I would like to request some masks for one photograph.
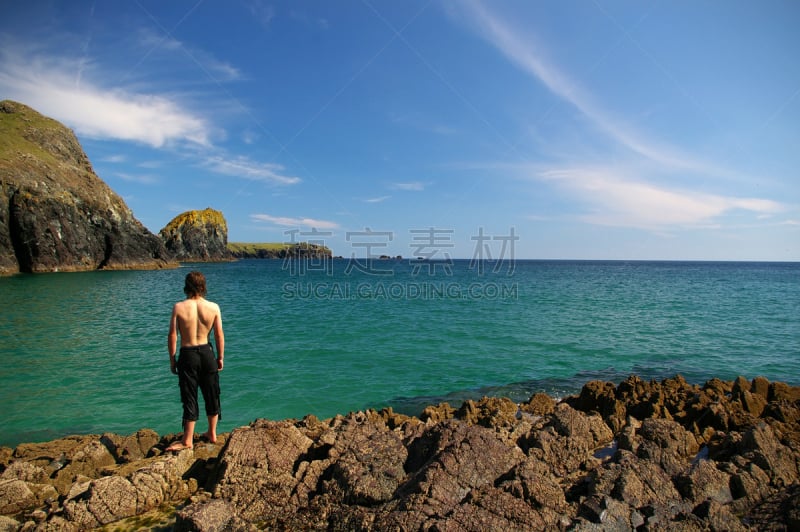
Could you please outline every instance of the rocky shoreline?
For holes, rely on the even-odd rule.
[[[220,437],[216,445],[196,440],[194,449],[168,454],[163,449],[176,437],[144,429],[126,437],[113,434],[76,436],[0,450],[0,531],[111,529],[188,530],[321,530],[799,530],[800,522],[800,388],[760,378],[688,384],[681,376],[648,383],[633,375],[618,385],[601,381],[588,382],[579,394],[559,401],[540,393],[521,405],[504,398],[483,398],[454,408],[445,403],[427,408],[416,418],[386,410],[357,412],[321,421],[311,415],[301,420],[257,420]]]

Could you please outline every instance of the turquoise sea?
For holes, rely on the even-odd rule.
[[[47,440],[73,433],[131,433],[146,426],[163,434],[182,430],[177,378],[169,372],[166,337],[172,303],[182,298],[183,276],[193,268],[206,273],[210,298],[221,305],[226,336],[226,366],[221,375],[223,417],[219,428],[225,432],[259,418],[280,419],[314,414],[321,418],[360,409],[393,406],[396,411],[418,414],[424,405],[445,400],[457,405],[465,398],[502,394],[521,401],[540,390],[560,397],[580,390],[582,383],[597,378],[618,382],[633,373],[658,380],[678,374],[697,384],[713,377],[759,376],[800,386],[800,263],[521,261],[472,264],[468,261],[422,263],[406,260],[359,261],[340,259],[318,262],[254,260],[212,264],[189,264],[175,270],[38,274],[0,278],[0,341],[2,348],[0,400],[3,410],[0,446]],[[206,430],[202,417],[197,429]]]

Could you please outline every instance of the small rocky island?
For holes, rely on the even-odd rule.
[[[185,212],[172,219],[159,233],[167,249],[180,261],[212,262],[232,260],[233,256],[228,249],[228,227],[222,212],[209,208],[202,210],[194,210]]]
[[[632,376],[619,384],[595,380],[584,385],[580,394],[559,401],[540,393],[520,405],[502,397],[468,401],[456,409],[445,403],[428,407],[415,418],[388,409],[356,412],[322,421],[310,415],[300,420],[258,420],[220,436],[216,444],[195,440],[194,449],[166,454],[165,447],[177,437],[144,429],[127,436],[112,434],[77,436],[0,450],[0,530],[141,530],[251,531],[263,529],[294,530],[560,530],[779,531],[800,530],[800,388],[760,378],[688,384],[680,375],[657,383]]]
[[[202,210],[187,211],[175,217],[159,233],[167,250],[182,262],[218,262],[239,259],[284,259],[288,258],[307,259],[331,258],[331,250],[325,246],[306,242],[284,243],[229,243],[227,222],[222,212],[209,208]]]
[[[58,122],[42,115],[22,104],[7,100],[0,102],[0,274],[23,272],[79,271],[103,269],[153,269],[177,266],[159,237],[153,234],[137,220],[122,198],[97,176],[73,132]]]

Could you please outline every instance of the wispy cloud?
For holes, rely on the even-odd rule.
[[[423,191],[426,187],[426,183],[418,181],[411,182],[402,182],[394,183],[389,187],[394,190],[413,191]]]
[[[724,215],[738,210],[747,211],[761,215],[778,213],[785,210],[785,206],[775,201],[757,198],[747,198],[701,192],[650,184],[630,176],[616,168],[589,168],[585,167],[535,171],[533,178],[551,182],[582,202],[588,207],[589,213],[582,216],[585,221],[596,224],[654,229],[672,226],[690,227],[711,224]]]
[[[255,20],[265,28],[268,28],[276,15],[275,7],[266,3],[262,0],[252,0],[248,5],[248,9]]]
[[[471,22],[478,30],[479,34],[502,53],[510,61],[544,85],[554,95],[573,106],[599,130],[627,149],[654,162],[674,168],[701,172],[710,176],[732,176],[734,172],[682,152],[674,147],[648,138],[642,132],[634,130],[618,117],[606,111],[594,97],[560,68],[549,60],[541,43],[537,42],[531,31],[522,32],[487,8],[478,0],[465,1]]]
[[[217,173],[252,180],[284,185],[291,185],[301,182],[300,178],[292,176],[284,175],[284,166],[277,164],[256,162],[244,156],[239,156],[232,158],[227,158],[220,156],[209,156],[203,163],[204,167]]]
[[[713,161],[704,160],[674,146],[650,138],[647,133],[633,128],[622,118],[608,111],[601,102],[548,57],[547,49],[530,28],[520,29],[513,22],[498,15],[494,9],[496,5],[470,0],[465,3],[469,23],[477,33],[511,62],[561,100],[572,106],[591,125],[593,130],[627,151],[615,152],[614,159],[606,162],[597,159],[585,161],[571,149],[549,150],[554,162],[546,167],[540,164],[527,166],[528,176],[559,191],[576,204],[575,210],[582,221],[594,224],[633,227],[656,231],[672,228],[720,226],[724,216],[740,211],[751,213],[754,217],[771,215],[788,210],[787,206],[773,200],[709,192],[696,185],[676,186],[690,176],[700,183],[710,178],[745,180],[744,176]],[[516,172],[509,165],[495,165]]]
[[[0,92],[7,98],[18,100],[45,114],[65,123],[81,134],[91,138],[133,141],[159,148],[171,143],[180,142],[204,146],[210,146],[211,126],[203,117],[186,109],[171,97],[154,93],[135,93],[122,89],[101,86],[88,80],[85,71],[77,84],[74,72],[82,70],[81,60],[53,55],[21,55],[10,47],[4,45],[0,50]]]
[[[303,218],[274,216],[267,214],[251,214],[250,217],[253,221],[260,222],[264,222],[279,226],[299,228],[304,227],[319,229],[335,229],[339,228],[339,224],[332,221],[312,219],[313,218]]]
[[[383,196],[382,196],[364,199],[363,201],[367,203],[381,203],[385,201],[391,197],[392,196],[387,195]]]
[[[139,46],[149,50],[148,54],[158,52],[182,55],[181,60],[188,58],[216,82],[226,82],[239,80],[243,78],[241,71],[236,67],[225,61],[220,60],[210,53],[199,48],[190,45],[171,36],[155,32],[149,29],[142,29],[139,34]]]

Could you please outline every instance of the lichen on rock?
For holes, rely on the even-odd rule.
[[[202,210],[193,210],[182,213],[171,220],[159,233],[167,249],[180,261],[189,261],[206,262],[231,260],[232,256],[228,249],[228,227],[222,212],[209,208]]]

